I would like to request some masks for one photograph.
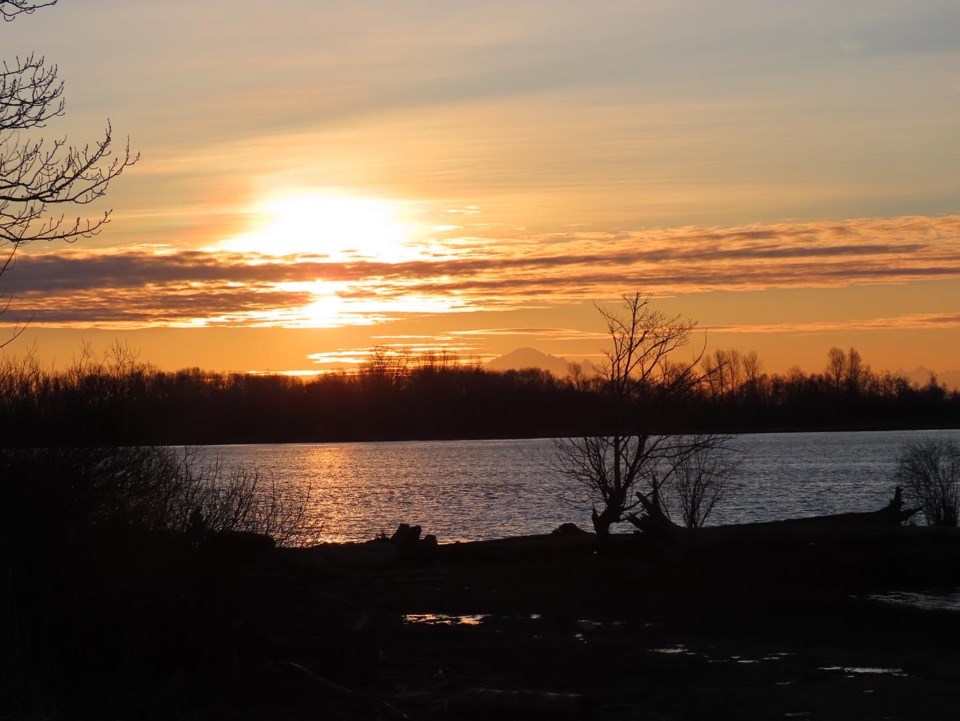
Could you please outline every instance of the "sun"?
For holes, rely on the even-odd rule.
[[[302,190],[282,193],[243,209],[250,219],[249,230],[200,249],[215,254],[236,254],[242,257],[224,258],[224,263],[300,267],[300,271],[280,273],[281,278],[250,285],[254,292],[297,294],[296,302],[261,308],[252,308],[245,313],[249,323],[265,326],[324,328],[374,324],[399,313],[443,312],[449,309],[449,298],[414,292],[382,298],[378,288],[390,271],[384,264],[399,264],[436,256],[436,242],[425,230],[422,207],[414,201],[402,201],[345,194]],[[337,265],[361,268],[356,272],[338,273]],[[334,268],[328,272],[319,266]]]
[[[259,226],[248,233],[227,239],[217,246],[219,250],[280,256],[306,255],[323,257],[332,261],[343,261],[365,259],[392,263],[417,256],[416,250],[410,243],[412,232],[410,225],[401,218],[399,204],[389,200],[324,193],[309,193],[281,196],[253,207],[252,213],[260,218]]]

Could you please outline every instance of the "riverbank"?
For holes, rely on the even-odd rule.
[[[594,536],[532,537],[439,546],[432,561],[386,560],[373,564],[366,548],[340,546],[306,552],[320,565],[358,580],[381,602],[388,621],[381,630],[376,691],[415,718],[559,717],[607,719],[650,718],[943,718],[953,713],[955,683],[960,680],[960,613],[923,611],[878,600],[890,588],[920,588],[957,582],[960,536],[952,530],[905,528],[818,533],[816,540],[794,537],[760,545],[744,540],[686,548],[633,536],[616,536],[608,547],[598,547]]]
[[[925,610],[879,601],[878,593],[960,585],[960,531],[897,527],[791,537],[757,544],[742,538],[731,542],[681,545],[633,535],[618,535],[602,546],[592,534],[523,537],[455,544],[327,544],[308,549],[273,549],[250,540],[185,551],[179,540],[109,543],[114,556],[101,555],[100,578],[88,584],[71,631],[79,645],[47,670],[43,694],[59,718],[229,719],[371,719],[576,718],[593,719],[778,718],[847,719],[952,717],[960,674],[960,612]],[[12,701],[9,685],[0,698]]]

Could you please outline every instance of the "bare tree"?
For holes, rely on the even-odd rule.
[[[411,354],[403,348],[396,349],[385,346],[375,346],[369,349],[367,358],[358,369],[358,374],[366,386],[395,386],[408,376],[411,359]]]
[[[685,526],[689,528],[698,528],[703,525],[715,507],[723,498],[727,489],[727,483],[737,469],[737,463],[732,452],[727,447],[720,447],[715,443],[704,443],[699,450],[686,456],[676,468],[671,486],[676,498],[678,508]]]
[[[841,394],[844,382],[847,375],[847,362],[845,353],[840,347],[831,347],[828,351],[828,363],[826,369],[826,373],[833,384],[838,396]]]
[[[848,392],[853,395],[858,395],[863,388],[865,378],[869,375],[870,371],[869,367],[864,364],[862,357],[858,351],[852,346],[847,354],[846,373],[845,380]]]
[[[624,298],[623,313],[617,313],[600,307],[612,344],[600,373],[600,388],[607,401],[602,433],[558,440],[555,444],[555,469],[587,489],[594,502],[592,521],[597,535],[607,537],[611,525],[625,520],[628,513],[639,506],[648,517],[664,519],[663,494],[680,467],[708,449],[725,447],[730,437],[717,435],[681,436],[657,432],[660,415],[665,406],[678,403],[694,392],[704,378],[698,369],[704,354],[703,349],[681,362],[676,353],[687,346],[696,324],[677,316],[672,317],[652,308],[648,299],[638,293]]]
[[[723,376],[722,359],[718,358],[715,361],[715,354],[706,354],[701,363],[701,367],[706,380],[706,384],[712,399],[717,400],[721,398],[723,394]]]
[[[701,363],[701,367],[704,373],[706,383],[713,398],[716,399],[737,394],[744,382],[744,374],[745,366],[743,354],[736,348],[726,349],[717,349],[711,354],[706,354]]]
[[[951,440],[929,438],[908,443],[902,447],[897,462],[896,478],[905,488],[907,497],[920,507],[929,525],[942,526],[957,526],[960,513],[960,445]]]
[[[96,235],[109,220],[110,210],[99,212],[91,217],[68,217],[66,209],[90,205],[104,196],[111,181],[137,161],[139,156],[131,152],[129,142],[116,153],[112,128],[108,120],[103,137],[83,146],[70,144],[65,136],[51,140],[36,135],[48,122],[65,114],[64,88],[56,65],[49,65],[43,55],[31,54],[0,62],[0,275],[10,268],[18,248],[32,242],[61,240],[69,242]],[[0,0],[0,14],[7,22],[57,1],[29,2],[25,0]]]
[[[755,401],[760,397],[762,389],[762,363],[757,352],[754,349],[745,354],[743,358],[744,377],[744,385],[745,391],[751,399]]]
[[[750,383],[757,383],[762,372],[762,363],[756,350],[751,350],[744,355],[743,360],[743,365],[745,378],[745,382]]]

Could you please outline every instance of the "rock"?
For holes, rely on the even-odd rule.
[[[401,547],[415,544],[419,541],[422,530],[420,525],[413,526],[404,523],[400,524],[390,540]]]
[[[553,536],[569,537],[589,535],[589,532],[582,529],[573,523],[568,522],[562,524],[549,534]]]
[[[390,545],[396,548],[401,558],[408,559],[427,560],[435,557],[438,546],[437,537],[431,534],[421,538],[422,529],[420,525],[411,526],[404,523],[399,525],[397,529],[389,540]]]

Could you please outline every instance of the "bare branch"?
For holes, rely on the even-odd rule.
[[[45,7],[51,6],[56,4],[58,0],[46,0],[39,2],[35,2],[28,0],[3,0],[0,4],[0,16],[6,21],[11,21],[20,14],[31,14],[36,10]]]
[[[64,88],[56,65],[49,65],[43,56],[32,54],[0,63],[0,277],[11,268],[16,253],[21,246],[40,241],[73,241],[97,235],[110,219],[110,209],[83,214],[77,209],[97,202],[105,196],[112,180],[138,161],[140,155],[131,151],[129,141],[117,147],[109,120],[101,138],[86,145],[73,145],[64,137],[52,139],[34,136],[35,132],[65,113]],[[43,7],[55,5],[57,0],[0,0],[0,16],[9,21]]]
[[[897,462],[897,480],[904,485],[908,498],[922,509],[929,525],[944,526],[957,526],[960,518],[960,445],[951,440],[935,439],[931,438],[911,442],[901,447]]]
[[[677,482],[695,478],[700,467],[696,520],[702,522],[719,499],[721,468],[719,459],[732,437],[721,435],[675,436],[656,431],[661,409],[694,393],[704,378],[698,370],[705,352],[705,345],[688,360],[677,359],[677,352],[686,347],[697,323],[651,309],[649,299],[637,293],[625,297],[620,313],[599,307],[612,343],[606,354],[607,362],[601,371],[608,415],[600,425],[607,427],[609,434],[562,439],[555,442],[556,469],[577,484],[585,487],[603,510],[593,512],[594,527],[599,535],[607,535],[610,525],[621,521],[635,508],[641,505],[646,513],[667,516],[663,497]],[[708,499],[709,489],[717,492]]]

